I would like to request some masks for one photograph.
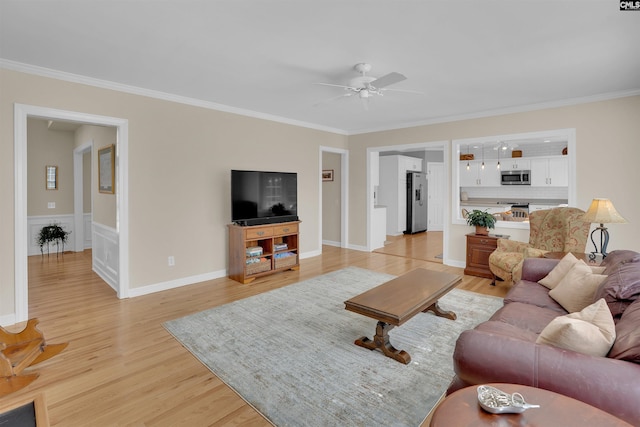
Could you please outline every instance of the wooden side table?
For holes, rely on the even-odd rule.
[[[517,384],[487,384],[508,393],[518,392],[523,396],[526,402],[540,405],[541,408],[527,410],[520,414],[492,414],[483,410],[479,405],[477,398],[477,386],[472,386],[459,390],[446,397],[434,411],[430,423],[430,427],[448,427],[453,426],[462,427],[503,426],[552,426],[575,427],[594,426],[605,427],[628,427],[632,425],[599,409],[577,400],[551,391]]]
[[[467,241],[466,252],[466,266],[463,274],[494,279],[489,267],[489,256],[497,247],[497,242],[498,238],[507,238],[511,237],[507,235],[478,235],[474,233],[466,234]]]
[[[590,259],[590,254],[586,253],[576,252],[571,252],[577,259],[582,260],[588,265],[599,266],[603,260],[601,256],[594,259]],[[569,252],[548,252],[543,255],[544,258],[555,259],[561,259]]]

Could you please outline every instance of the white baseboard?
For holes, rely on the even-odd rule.
[[[2,327],[14,325],[16,322],[16,318],[15,313],[14,313],[6,315],[0,316],[0,326],[4,326]]]
[[[350,245],[352,244],[348,245],[348,249],[349,249],[366,252],[371,252],[366,246],[356,245]]]
[[[463,261],[447,259],[448,260],[443,260],[443,264],[449,266],[461,268],[465,268],[467,266],[466,265],[465,261]]]
[[[322,250],[320,249],[313,251],[308,251],[300,254],[300,259],[304,259],[313,257],[317,256],[322,255]]]
[[[141,287],[133,288],[129,288],[129,297],[136,297],[172,289],[190,285],[224,277],[227,275],[226,269],[213,272],[191,276],[159,283],[154,284]]]
[[[338,241],[323,240],[322,243],[324,245],[337,247],[341,247],[341,243]]]

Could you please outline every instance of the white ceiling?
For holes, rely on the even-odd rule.
[[[89,77],[88,83],[113,82],[128,90],[153,91],[178,96],[187,102],[349,134],[609,98],[640,93],[640,12],[620,11],[618,1],[466,0],[451,1],[361,0],[321,1],[304,0],[118,1],[94,0],[52,0],[46,1],[0,0],[0,66],[43,73],[54,71]],[[369,110],[365,112],[356,96],[316,106],[318,102],[344,94],[343,89],[312,84],[316,82],[344,84],[357,75],[353,68],[358,61],[373,64],[371,75],[378,77],[394,71],[404,74],[408,79],[389,88],[418,90],[424,95],[388,91],[385,96],[372,99]]]

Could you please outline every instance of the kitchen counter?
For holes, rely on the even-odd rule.
[[[503,206],[507,207],[518,204],[533,204],[540,205],[557,206],[563,204],[567,204],[567,199],[526,199],[504,198],[471,198],[465,201],[461,200],[459,205],[462,207],[468,206],[479,207],[499,207]]]

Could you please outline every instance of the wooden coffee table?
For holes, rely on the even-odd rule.
[[[436,408],[431,418],[430,427],[471,426],[475,427],[490,426],[551,426],[574,427],[596,426],[601,427],[630,427],[630,425],[608,413],[578,400],[548,390],[515,384],[487,384],[505,392],[510,393],[518,392],[522,395],[527,403],[538,404],[540,408],[529,409],[520,414],[492,414],[483,410],[479,405],[477,398],[477,386],[472,386],[461,389],[446,397]]]
[[[432,311],[438,316],[453,320],[457,319],[455,313],[448,311],[443,311],[438,305],[438,300],[461,282],[462,276],[419,268],[345,301],[345,309],[378,320],[373,340],[363,337],[355,340],[355,344],[371,350],[380,349],[385,355],[405,364],[410,363],[412,357],[405,351],[396,349],[390,344],[388,333],[393,327],[401,325],[420,312]]]

